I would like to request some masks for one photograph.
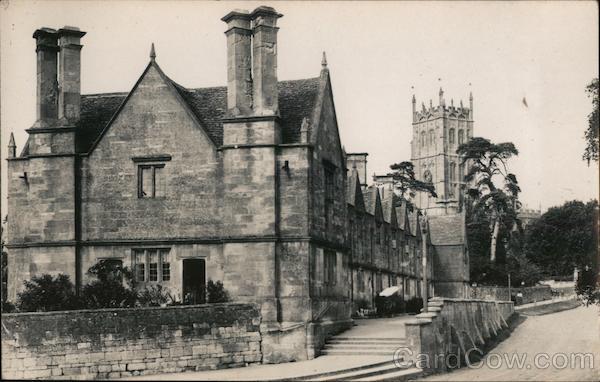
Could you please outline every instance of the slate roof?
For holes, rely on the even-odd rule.
[[[382,207],[383,218],[385,222],[389,223],[394,227],[398,226],[397,224],[397,219],[394,213],[395,196],[393,192],[388,195],[382,199],[381,203]],[[396,222],[391,222],[394,217]]]
[[[369,187],[364,190],[363,194],[365,205],[366,210],[369,214],[374,215],[376,214],[377,197],[378,189],[375,187]]]
[[[430,237],[433,245],[463,245],[465,240],[465,224],[462,214],[455,214],[451,215],[429,216]]]
[[[402,201],[401,205],[397,207],[396,208],[396,213],[399,230],[400,229],[404,231],[406,228],[405,224],[406,222],[406,212],[407,210],[405,201]]]
[[[408,217],[410,229],[410,233],[412,236],[416,236],[418,232],[418,226],[419,222],[418,215],[416,209],[412,211],[413,212],[408,211]]]
[[[282,134],[282,143],[295,143],[299,141],[302,120],[305,116],[311,120],[318,94],[320,77],[314,78],[278,82],[279,100]],[[171,80],[175,88],[196,116],[206,128],[208,134],[218,146],[223,144],[223,130],[221,119],[225,116],[227,99],[227,87],[216,87],[187,89]],[[81,133],[78,139],[78,151],[87,152],[125,99],[128,93],[108,93],[105,94],[82,95],[81,104],[81,117],[78,128]]]

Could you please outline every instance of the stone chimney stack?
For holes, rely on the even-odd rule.
[[[252,44],[253,52],[253,105],[255,115],[277,115],[279,111],[278,109],[277,70],[277,35],[278,29],[276,25],[277,19],[283,16],[270,7],[264,6],[260,6],[251,13],[253,32]]]
[[[75,123],[80,119],[81,105],[81,48],[80,39],[87,33],[81,31],[75,27],[65,26],[58,31],[57,35],[59,40],[60,50],[60,55],[58,79],[59,83],[58,112],[58,118],[63,123]]]
[[[225,33],[227,37],[227,103],[228,113],[232,116],[247,115],[251,114],[253,102],[252,97],[252,64],[251,59],[252,39],[251,20],[249,12],[244,10],[234,10],[222,18],[221,20],[227,23],[227,30]]]
[[[366,187],[367,183],[367,159],[368,153],[347,153],[347,166],[349,171],[352,171],[352,168],[356,168],[359,177],[359,181],[362,187]]]
[[[47,127],[55,124],[58,114],[58,108],[57,57],[59,49],[57,42],[58,37],[56,30],[44,27],[35,31],[33,37],[36,41],[37,67],[37,93],[36,112],[37,120],[34,127]]]

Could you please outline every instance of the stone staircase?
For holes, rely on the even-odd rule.
[[[407,381],[416,379],[424,375],[422,370],[415,367],[407,368],[400,368],[395,365],[394,361],[390,360],[363,366],[339,370],[331,372],[310,375],[294,378],[295,381],[385,381]]]
[[[359,337],[338,336],[334,336],[327,341],[320,353],[324,355],[375,355],[389,357],[391,360],[396,350],[406,346],[406,339],[402,338]]]

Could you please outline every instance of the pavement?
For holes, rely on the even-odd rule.
[[[483,358],[480,369],[464,368],[445,374],[433,375],[418,381],[600,381],[600,308],[596,306],[582,307],[539,316],[529,316],[512,332],[511,336],[501,343]],[[524,361],[520,367],[515,362],[511,368],[508,360],[515,356]],[[578,353],[589,354],[583,358],[577,355]]]

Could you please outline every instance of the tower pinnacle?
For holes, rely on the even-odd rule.
[[[11,131],[8,147],[8,157],[11,158],[15,158],[16,156],[16,146],[14,136],[12,132]]]
[[[328,65],[326,56],[326,52],[324,50],[322,54],[322,59],[321,64],[323,69],[327,68]]]
[[[152,43],[151,46],[150,55],[149,55],[151,60],[154,61],[156,57],[155,46],[154,48],[154,43]]]

